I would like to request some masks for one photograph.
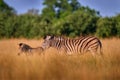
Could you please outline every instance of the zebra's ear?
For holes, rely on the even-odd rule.
[[[54,35],[52,35],[50,39],[53,39],[54,37]]]
[[[53,39],[54,38],[53,34],[51,37],[51,35],[47,35],[43,37],[44,41],[45,39],[48,40]]]
[[[46,35],[42,38],[45,39],[46,39],[47,36]]]
[[[24,44],[22,43],[17,44],[20,46],[21,46]]]

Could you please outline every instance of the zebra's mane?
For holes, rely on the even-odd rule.
[[[54,40],[64,40],[69,39],[73,40],[74,39],[74,40],[83,38],[90,37],[94,37],[92,36],[81,36],[74,38],[72,38],[63,36],[54,36]]]
[[[62,36],[54,36],[54,40],[63,40],[68,39]]]

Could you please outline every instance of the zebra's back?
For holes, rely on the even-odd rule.
[[[89,52],[89,51],[93,53],[93,54],[97,53],[99,47],[101,49],[102,47],[102,45],[99,39],[93,36],[87,36],[85,37],[81,37],[76,39],[72,38],[74,39],[65,39],[64,41],[64,45],[63,46],[66,50],[65,49],[66,53],[81,53],[81,54]],[[100,51],[99,53],[101,53],[101,50]]]

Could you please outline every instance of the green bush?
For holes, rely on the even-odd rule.
[[[99,12],[89,8],[90,7],[85,7],[80,5],[80,3],[76,0],[63,0],[57,1],[59,0],[53,0],[50,2],[49,0],[45,0],[44,3],[45,7],[43,9],[41,14],[38,14],[35,12],[39,10],[32,9],[30,13],[30,9],[27,13],[21,15],[17,15],[14,10],[14,9],[10,7],[2,0],[0,4],[0,38],[40,38],[48,34],[57,35],[62,35],[72,37],[74,37],[82,35],[96,35],[99,37],[105,38],[108,37],[112,37],[116,36],[120,37],[120,14],[117,15],[113,17],[101,17],[99,14]]]
[[[113,18],[109,18],[107,17],[105,18],[100,18],[97,23],[97,29],[96,34],[97,36],[105,38],[106,37],[112,37],[116,35],[117,33],[116,34],[117,30],[115,24],[115,22]]]

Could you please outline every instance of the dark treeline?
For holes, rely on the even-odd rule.
[[[18,15],[17,15],[15,10],[8,5],[2,0],[0,0],[0,38],[38,38],[42,37],[47,34],[58,35],[62,35],[72,37],[74,37],[82,35],[95,35],[102,38],[111,37],[120,37],[120,14],[115,15],[117,16],[109,17],[101,17],[99,12],[93,9],[91,9],[88,7],[83,6],[76,0],[54,0],[48,1],[50,0],[44,0],[43,4],[44,6],[44,8],[42,10],[41,14],[39,14],[39,11],[35,9],[28,10],[28,12],[24,14]]]

